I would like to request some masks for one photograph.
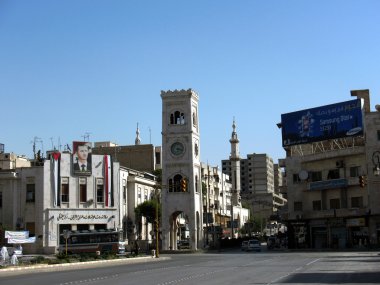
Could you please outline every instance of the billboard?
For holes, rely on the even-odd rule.
[[[361,99],[357,99],[338,103],[284,114],[281,115],[282,135],[282,143],[283,147],[332,139],[357,136],[363,135],[363,104]]]
[[[92,171],[92,150],[91,143],[87,142],[82,142],[74,141],[73,144],[73,153],[72,166],[73,172],[74,174],[83,175],[91,175]]]

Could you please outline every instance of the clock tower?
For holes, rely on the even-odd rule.
[[[189,239],[190,249],[197,249],[201,247],[202,243],[202,218],[203,214],[202,201],[202,193],[200,155],[200,145],[198,111],[198,94],[190,89],[187,90],[161,91],[162,105],[162,207],[162,220],[161,224],[162,232],[162,246],[163,250],[177,249],[177,240]]]

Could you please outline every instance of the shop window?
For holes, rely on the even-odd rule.
[[[336,199],[338,198],[334,199],[330,199],[330,209],[340,209],[340,199]]]
[[[361,197],[351,197],[351,207],[354,208],[363,208],[363,197],[359,196]]]
[[[302,211],[303,209],[302,202],[298,201],[295,201],[294,204],[294,211]]]
[[[320,211],[322,207],[321,206],[321,200],[317,200],[312,202],[314,212],[315,211]]]
[[[26,187],[26,202],[35,202],[35,184],[27,184]]]

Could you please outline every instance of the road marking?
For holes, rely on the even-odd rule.
[[[120,275],[116,274],[114,275],[108,276],[104,276],[91,279],[80,280],[63,283],[60,283],[60,285],[72,285],[79,284],[92,283],[96,282],[100,280],[110,279],[112,278],[116,278]]]
[[[310,262],[306,264],[308,266],[314,263],[319,261],[320,260],[322,259],[320,258],[316,259],[315,260]]]
[[[304,266],[299,267],[294,270],[291,272],[284,275],[273,280],[266,284],[269,285],[275,283],[281,279],[282,279],[291,275],[298,271],[302,270],[305,266],[309,266],[314,263],[317,262],[323,258],[320,258],[316,259],[308,263]]]

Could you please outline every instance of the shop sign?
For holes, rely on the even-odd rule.
[[[360,227],[365,226],[365,219],[363,218],[354,218],[352,219],[347,219],[346,222],[346,226],[349,227]]]

